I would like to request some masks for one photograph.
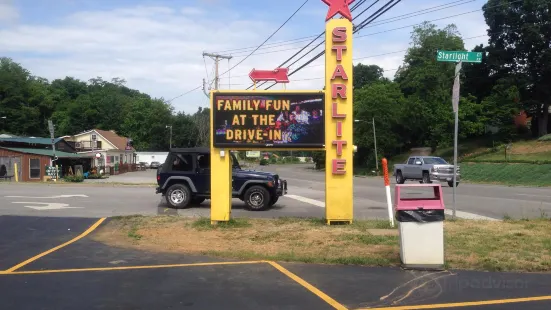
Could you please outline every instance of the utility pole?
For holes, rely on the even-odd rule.
[[[378,160],[377,148],[376,139],[377,141],[376,134],[375,125],[374,116],[372,119],[373,132],[374,138],[374,152],[375,156],[376,168],[377,176],[379,171]],[[358,123],[359,122],[367,122],[367,121],[355,119],[354,122]]]
[[[377,176],[379,172],[378,162],[377,147],[377,141],[375,128],[375,124],[374,117],[372,119],[373,128],[374,142],[374,146],[375,158],[376,166]]]
[[[219,65],[220,59],[227,59],[229,60],[233,58],[232,56],[222,55],[203,52],[203,57],[207,56],[212,58],[214,60],[215,64],[215,76],[214,78],[215,90],[218,90],[219,88]]]
[[[172,126],[170,125],[166,125],[165,128],[170,128],[169,146],[169,152],[171,148],[172,150]]]

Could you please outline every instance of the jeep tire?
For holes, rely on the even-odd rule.
[[[177,209],[181,209],[185,208],[190,205],[191,199],[191,192],[188,186],[181,184],[174,184],[167,189],[166,195],[166,199],[168,204],[172,207]]]
[[[244,196],[244,201],[248,210],[254,211],[258,211],[265,210],[266,208],[270,207],[272,199],[270,196],[270,194],[266,188],[262,186],[255,185],[247,189]]]

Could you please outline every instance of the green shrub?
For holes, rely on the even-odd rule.
[[[91,174],[86,178],[91,179],[103,179],[104,177],[103,175],[99,174]]]
[[[82,182],[84,181],[84,177],[81,175],[67,175],[69,176],[65,176],[64,179],[67,182]]]
[[[263,158],[264,159],[261,159],[259,164],[263,166],[268,165],[269,163],[269,161],[268,160]]]
[[[273,157],[271,157],[269,161],[269,163],[274,164],[278,163],[277,162],[277,158]]]
[[[325,167],[325,160],[326,160],[324,151],[315,151],[312,157],[315,164],[315,168],[317,169],[321,169]]]

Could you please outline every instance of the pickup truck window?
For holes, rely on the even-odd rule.
[[[426,164],[447,164],[447,163],[444,159],[437,157],[434,157],[430,158],[424,158],[425,165]]]
[[[413,165],[415,161],[415,158],[411,157],[410,159],[409,157],[408,164],[409,165]]]

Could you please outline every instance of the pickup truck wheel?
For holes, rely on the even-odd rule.
[[[271,200],[270,194],[267,189],[262,186],[253,186],[246,190],[244,197],[244,201],[248,209],[254,211],[258,211],[263,210],[269,207]]]
[[[401,171],[398,171],[396,174],[396,183],[399,184],[403,184],[405,183],[405,179],[404,179]]]
[[[449,187],[453,187],[453,181],[449,181],[448,183]],[[456,182],[456,187],[458,187],[459,183],[460,182]]]
[[[428,172],[423,172],[423,177],[422,182],[426,184],[428,184],[433,183],[430,180],[430,176]]]
[[[167,189],[166,195],[166,199],[168,204],[172,207],[178,209],[186,208],[190,204],[191,200],[191,192],[189,188],[185,185],[179,184],[174,184]]]

